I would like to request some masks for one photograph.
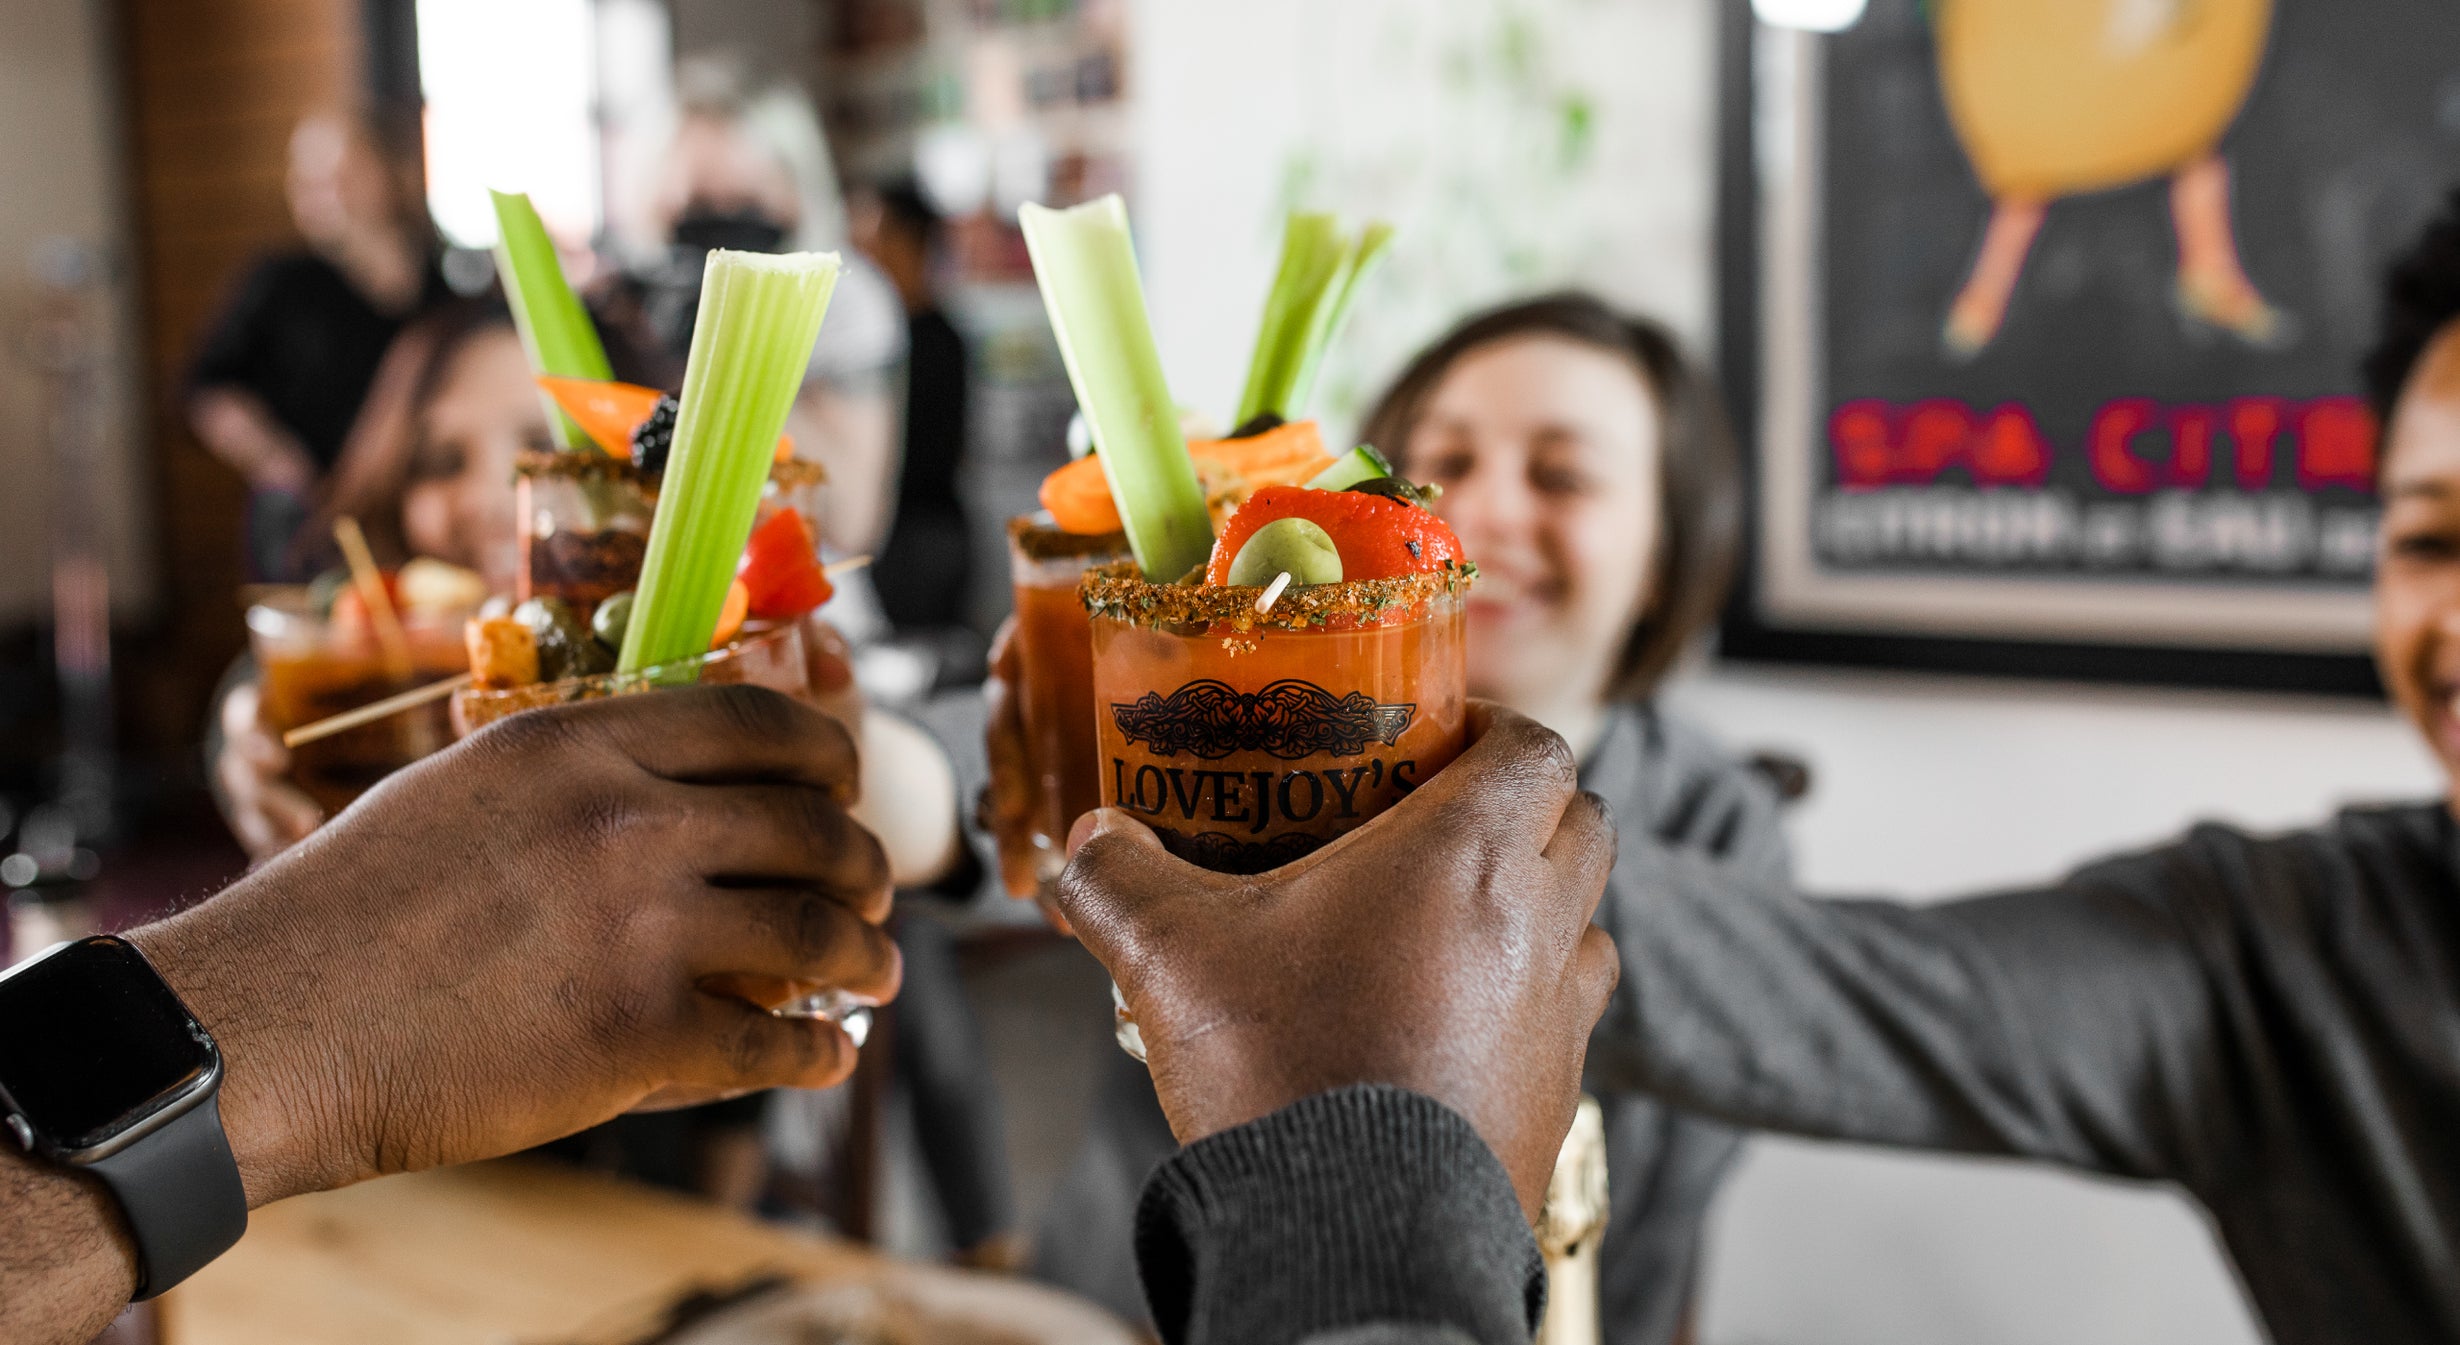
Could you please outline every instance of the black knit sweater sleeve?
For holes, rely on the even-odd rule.
[[[1365,1342],[1498,1344],[1528,1341],[1543,1307],[1544,1273],[1535,1243],[1505,1169],[1463,1117],[1429,1098],[1386,1086],[1357,1086],[1309,1097],[1264,1119],[1200,1140],[1164,1163],[1146,1184],[1137,1224],[1137,1256],[1156,1323],[1169,1345]]]

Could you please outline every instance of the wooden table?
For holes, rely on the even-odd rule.
[[[594,1345],[634,1340],[663,1320],[666,1307],[696,1287],[722,1290],[769,1271],[815,1281],[909,1282],[976,1278],[962,1272],[895,1261],[847,1243],[789,1231],[665,1192],[533,1161],[510,1160],[400,1177],[287,1201],[255,1212],[246,1236],[232,1251],[161,1301],[164,1345],[470,1345]],[[1093,1314],[1096,1334],[1109,1320]]]

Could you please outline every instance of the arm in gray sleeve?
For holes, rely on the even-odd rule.
[[[1146,1184],[1137,1219],[1136,1255],[1159,1336],[1170,1345],[1287,1341],[1305,1345],[1508,1345],[1528,1341],[1544,1309],[1545,1275],[1536,1244],[1504,1167],[1465,1119],[1429,1098],[1386,1086],[1361,1085],[1315,1095],[1254,1122],[1198,1140],[1161,1164]]]
[[[2245,841],[2210,828],[2171,848],[2095,865],[2050,888],[1917,908],[1878,902],[1817,900],[1627,831],[1600,921],[1619,943],[1624,980],[1592,1047],[1592,1068],[1608,1079],[1738,1124],[1828,1138],[2037,1158],[2129,1177],[2190,1179],[2219,1160],[2191,1151],[2225,1107],[2233,1065],[2217,1020],[2230,949],[2231,844]]]

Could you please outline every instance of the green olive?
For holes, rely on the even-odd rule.
[[[542,680],[555,681],[611,670],[612,662],[595,643],[568,603],[557,597],[535,597],[516,605],[511,616],[531,630],[538,652]]]
[[[612,595],[600,603],[593,612],[591,622],[593,633],[598,641],[609,648],[619,651],[623,642],[634,604],[634,591],[626,590]]]
[[[1321,526],[1305,518],[1285,517],[1262,525],[1241,548],[1230,565],[1227,582],[1234,586],[1268,587],[1282,572],[1290,574],[1293,585],[1339,584],[1343,577],[1342,559],[1332,539]]]

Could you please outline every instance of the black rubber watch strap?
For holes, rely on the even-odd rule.
[[[245,1231],[248,1210],[244,1188],[219,1117],[217,1096],[209,1094],[203,1102],[128,1148],[85,1167],[104,1181],[121,1207],[138,1255],[137,1301],[153,1298],[187,1278],[233,1245]]]

